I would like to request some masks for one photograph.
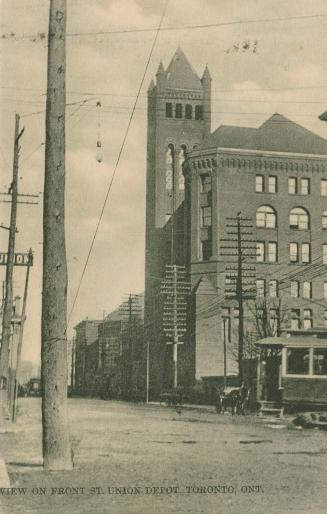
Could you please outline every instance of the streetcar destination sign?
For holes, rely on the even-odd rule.
[[[14,265],[17,266],[33,266],[33,254],[31,253],[15,253],[14,260]],[[0,265],[7,265],[8,258],[8,254],[4,252],[0,252]]]

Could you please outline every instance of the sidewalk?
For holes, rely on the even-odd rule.
[[[10,482],[6,467],[5,461],[1,458],[0,459],[0,488],[6,488],[10,487]]]
[[[1,458],[0,459],[0,488],[9,488],[10,486],[10,482],[6,467],[5,461]],[[0,497],[0,514],[4,514],[4,512],[2,506],[2,501]]]

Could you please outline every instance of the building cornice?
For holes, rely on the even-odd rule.
[[[327,172],[327,156],[315,154],[302,154],[287,152],[259,151],[258,150],[238,149],[218,147],[214,150],[212,149],[198,150],[194,149],[188,157],[188,167],[195,173],[201,173],[202,170],[209,173],[218,167],[229,168],[243,168],[253,170],[278,170],[308,172]]]
[[[286,157],[296,159],[310,159],[325,160],[327,163],[327,155],[318,154],[300,153],[287,152],[273,151],[257,150],[234,148],[218,147],[216,150],[218,154],[225,153],[229,154],[246,155],[252,155],[258,157]]]

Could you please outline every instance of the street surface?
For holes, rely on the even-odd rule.
[[[69,413],[71,421],[75,467],[73,471],[61,473],[43,473],[41,465],[40,399],[20,399],[20,419],[14,431],[9,425],[0,429],[0,454],[5,459],[11,482],[12,490],[1,490],[0,504],[5,513],[62,514],[116,513],[165,514],[172,513],[213,514],[276,513],[303,512],[325,513],[327,502],[326,474],[327,464],[327,433],[316,430],[297,430],[286,422],[282,425],[253,416],[216,415],[213,409],[183,409],[181,413],[167,407],[155,405],[148,406],[89,399],[69,399]]]

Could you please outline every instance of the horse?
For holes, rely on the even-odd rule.
[[[232,415],[245,413],[245,405],[249,397],[249,390],[242,383],[242,387],[226,387],[218,390],[216,401],[216,409],[217,413],[223,413],[228,410],[230,406]]]

